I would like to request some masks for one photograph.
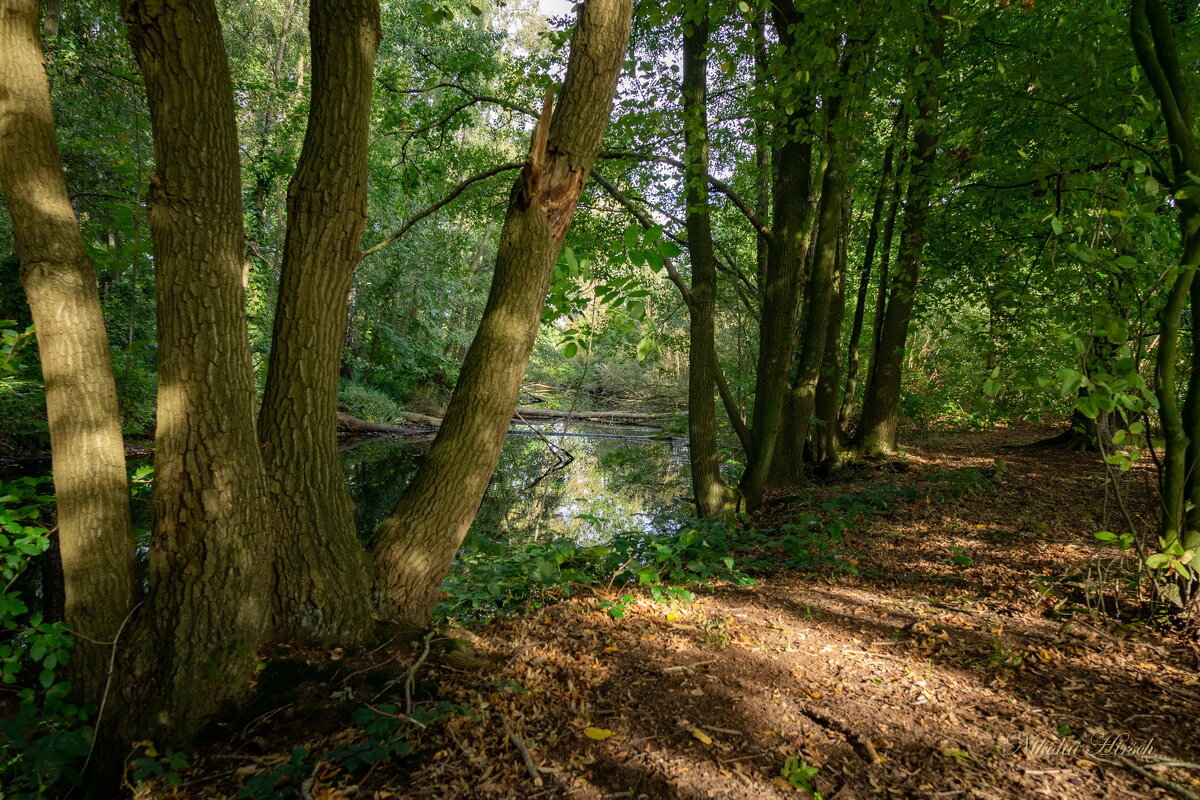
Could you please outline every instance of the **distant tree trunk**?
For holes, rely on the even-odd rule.
[[[288,221],[271,356],[259,427],[270,485],[280,517],[275,563],[277,632],[286,637],[330,643],[362,641],[373,625],[370,610],[371,574],[366,554],[357,537],[353,509],[338,451],[336,420],[340,356],[344,340],[349,294],[366,220],[367,155],[375,55],[380,28],[378,0],[312,0],[309,18],[313,79],[308,126],[299,162],[288,191]]]
[[[1135,53],[1156,95],[1171,147],[1170,187],[1178,212],[1182,247],[1180,267],[1175,273],[1166,304],[1160,313],[1160,332],[1155,385],[1165,443],[1161,477],[1162,515],[1159,531],[1164,550],[1178,545],[1185,554],[1200,551],[1200,371],[1194,362],[1200,350],[1200,325],[1191,323],[1192,366],[1180,408],[1178,371],[1182,315],[1189,302],[1193,321],[1200,315],[1200,282],[1194,279],[1200,260],[1200,151],[1196,135],[1195,100],[1189,89],[1190,77],[1180,64],[1170,18],[1161,0],[1133,0],[1130,9],[1131,37]],[[1184,614],[1195,625],[1200,619],[1200,580],[1194,577],[1175,580]]]
[[[945,2],[938,0],[927,5],[926,26],[928,41],[920,56],[920,62],[926,67],[917,78],[915,133],[911,175],[905,205],[904,224],[898,256],[898,273],[892,281],[885,315],[878,333],[878,348],[872,363],[864,404],[863,418],[858,433],[858,442],[864,455],[892,454],[896,448],[903,359],[916,294],[925,239],[925,226],[934,187],[934,175],[939,137],[936,122],[939,100],[939,75],[945,47]]]
[[[62,0],[46,0],[44,10],[43,30],[44,34],[47,38],[56,38],[59,32],[62,14]]]
[[[109,348],[94,268],[71,208],[56,139],[38,29],[37,0],[0,0],[0,171],[0,186],[6,199],[21,267],[21,278],[36,329],[51,439],[59,543],[65,589],[65,620],[77,635],[70,659],[71,682],[81,700],[98,706],[104,693],[112,642],[132,609],[135,592],[135,563],[121,426]]]
[[[256,653],[271,616],[269,542],[275,531],[255,425],[254,395],[242,280],[243,228],[238,142],[232,92],[218,14],[212,0],[121,0],[130,40],[145,80],[154,136],[155,166],[148,208],[156,274],[159,389],[155,451],[154,534],[150,556],[148,604],[137,662],[123,675],[138,707],[121,710],[144,721],[143,733],[160,745],[186,742],[209,716],[245,696]]]
[[[845,313],[845,282],[851,218],[851,198],[846,191],[841,219],[824,350],[814,409],[814,422],[818,427],[811,436],[812,461],[825,473],[835,470],[839,464],[842,438],[838,417],[842,371],[841,352],[841,335]]]
[[[497,462],[538,325],[553,268],[606,127],[628,39],[631,13],[631,0],[590,0],[581,6],[560,103],[550,120],[550,98],[535,132],[527,162],[513,190],[499,245],[491,292],[477,333],[467,355],[443,425],[401,500],[379,527],[373,548],[376,558],[376,587],[382,615],[403,624],[420,627],[428,625],[441,583],[472,521]]]
[[[709,34],[709,14],[707,2],[685,3],[684,19],[682,88],[684,112],[686,225],[692,276],[691,280],[688,414],[691,473],[697,512],[700,517],[710,517],[734,507],[734,498],[721,475],[717,456],[714,387],[717,372],[715,342],[715,299],[717,278],[708,198],[707,53]]]
[[[864,325],[866,304],[877,246],[887,197],[892,192],[893,174],[897,141],[906,137],[907,120],[902,107],[893,124],[893,133],[884,154],[878,189],[872,210],[868,231],[855,308],[847,350],[845,391],[838,417],[839,429],[848,432],[858,386],[858,377],[861,360],[861,337]],[[896,203],[892,203],[888,223],[893,223]],[[890,248],[890,236],[886,246]]]

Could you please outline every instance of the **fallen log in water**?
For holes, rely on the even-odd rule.
[[[423,434],[427,431],[379,424],[366,421],[340,411],[337,414],[337,430],[355,433],[382,433],[389,434],[410,435]],[[406,412],[401,412],[400,417],[408,421],[435,428],[441,426],[441,419],[424,415]]]
[[[514,410],[514,417],[529,419],[567,419],[604,422],[647,422],[660,419],[665,415],[661,414],[631,411],[596,411],[582,410],[566,411],[551,409],[519,407]]]
[[[599,422],[615,424],[645,423],[651,424],[665,415],[660,414],[624,411],[595,411],[579,410],[571,412],[551,409],[519,407],[514,410],[513,420],[517,421],[570,419],[576,421]],[[337,413],[339,430],[356,433],[417,434],[421,431],[369,422],[340,411]],[[413,412],[398,412],[400,419],[430,428],[439,428],[442,423],[442,418]]]

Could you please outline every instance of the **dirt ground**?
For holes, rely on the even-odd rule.
[[[422,654],[423,647],[386,645],[361,655],[308,654],[316,679],[300,680],[285,702],[235,726],[178,776],[178,790],[160,781],[142,786],[141,796],[232,797],[249,777],[280,774],[268,792],[280,797],[576,798],[803,798],[818,793],[826,800],[878,798],[1162,798],[1200,795],[1200,653],[1193,639],[1138,622],[1137,598],[1081,589],[1089,575],[1102,588],[1115,574],[1115,549],[1097,544],[1095,530],[1120,530],[1117,505],[1095,455],[1007,447],[1036,437],[1037,431],[1000,431],[927,437],[898,460],[857,468],[853,482],[813,488],[810,497],[879,485],[921,488],[860,521],[847,542],[857,574],[825,569],[806,575],[778,569],[751,586],[718,585],[689,604],[637,599],[618,620],[597,606],[614,593],[589,594],[471,631],[476,656]],[[353,777],[328,763],[281,775],[292,747],[303,745],[316,754],[362,739],[348,715],[365,704],[398,716],[436,700],[448,700],[467,710],[415,731],[412,757],[379,763]],[[1135,473],[1124,481],[1132,513],[1147,508],[1150,477]],[[795,509],[785,502],[772,507],[763,523],[786,521]],[[959,482],[966,491],[929,492],[928,487]],[[986,477],[983,487],[959,479],[972,473]],[[1104,602],[1116,616],[1087,610]]]

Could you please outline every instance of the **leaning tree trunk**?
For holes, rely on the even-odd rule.
[[[936,126],[939,97],[938,77],[945,48],[945,29],[946,3],[929,3],[927,25],[929,41],[919,60],[924,67],[917,90],[914,147],[896,274],[892,281],[885,314],[878,335],[878,348],[873,358],[864,403],[863,417],[857,436],[862,452],[867,455],[891,454],[896,451],[903,359],[916,293],[924,245],[926,223],[933,191],[939,135]]]
[[[281,636],[329,643],[361,641],[371,630],[369,562],[356,534],[353,509],[339,457],[336,427],[340,356],[344,340],[349,293],[366,219],[367,155],[375,53],[380,35],[379,0],[312,0],[309,19],[313,70],[312,95],[304,146],[288,192],[288,221],[271,356],[259,428],[270,485],[280,516],[275,562],[276,627]]]
[[[146,720],[142,732],[160,744],[185,742],[202,723],[229,703],[245,696],[256,653],[271,614],[268,543],[274,527],[255,427],[254,395],[242,280],[243,228],[238,142],[232,92],[218,15],[212,0],[121,0],[129,36],[146,84],[155,146],[155,168],[150,195],[149,215],[156,272],[158,389],[153,506],[154,526],[149,569],[149,596],[140,638],[146,650],[125,676],[132,693],[146,701],[142,708],[121,710]]]
[[[37,0],[0,0],[0,171],[0,186],[6,199],[21,267],[21,277],[36,328],[50,431],[59,541],[65,592],[65,621],[77,635],[70,662],[71,680],[81,700],[99,706],[105,689],[111,647],[132,607],[135,590],[135,563],[120,418],[96,274],[70,205],[56,139],[38,29]]]
[[[631,0],[587,0],[580,9],[561,100],[551,119],[549,96],[523,170],[514,187],[501,237],[491,291],[477,334],[467,354],[444,423],[402,498],[378,529],[373,548],[376,559],[376,586],[381,614],[402,624],[420,627],[428,625],[442,581],[470,525],[496,465],[538,326],[552,271],[607,124],[629,34]]]
[[[715,340],[715,299],[717,278],[708,198],[707,53],[709,34],[709,12],[707,3],[702,0],[685,5],[682,88],[684,111],[686,224],[692,275],[690,304],[689,383],[688,405],[689,449],[693,489],[699,517],[710,517],[732,508],[735,503],[734,495],[721,476],[717,453],[714,385],[717,375]]]

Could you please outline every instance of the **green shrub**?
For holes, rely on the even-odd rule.
[[[0,784],[5,798],[41,798],[80,782],[79,768],[90,750],[92,730],[86,723],[91,711],[67,702],[70,685],[60,679],[60,669],[67,659],[73,642],[63,623],[46,621],[41,614],[32,613],[18,586],[22,573],[49,547],[53,497],[41,492],[49,486],[49,477],[23,479],[0,485],[0,683],[16,700],[15,714],[0,716]]]
[[[402,409],[393,398],[384,392],[353,381],[343,381],[339,391],[338,400],[339,408],[351,415],[375,423],[388,424],[397,420]]]

